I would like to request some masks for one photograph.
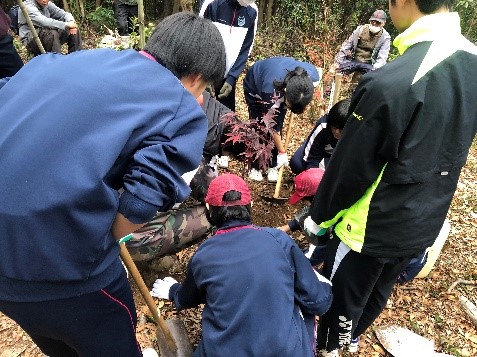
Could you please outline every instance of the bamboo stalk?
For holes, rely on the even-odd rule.
[[[138,13],[139,33],[139,46],[141,50],[144,48],[145,44],[145,33],[144,4],[143,0],[138,0]]]

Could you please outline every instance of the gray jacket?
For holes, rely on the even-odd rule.
[[[34,0],[26,0],[24,3],[30,17],[35,27],[39,28],[44,27],[65,30],[65,22],[75,21],[72,14],[63,10],[50,1],[49,1],[47,5],[43,7]],[[22,41],[29,41],[31,31],[21,10],[18,14],[19,36]]]
[[[390,49],[391,38],[388,32],[383,28],[382,33],[375,46],[373,52],[371,56],[373,68],[374,69],[380,68],[386,64]],[[350,52],[353,56],[359,40],[361,34],[364,28],[369,25],[361,25],[357,27],[346,41],[341,46],[340,50],[336,56],[335,61],[337,64],[341,64],[349,60],[352,60],[349,55]]]

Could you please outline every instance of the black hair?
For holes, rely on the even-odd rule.
[[[222,226],[229,221],[236,220],[251,221],[252,212],[251,203],[247,205],[237,206],[226,206],[220,207],[214,206],[210,206],[206,213],[206,216],[209,221],[211,225],[218,227]],[[241,199],[241,193],[234,190],[226,192],[223,196],[223,201],[227,202],[236,201]]]
[[[213,84],[217,86],[223,80],[226,68],[225,49],[223,40],[217,28],[213,25],[211,21],[198,16],[190,12],[181,12],[169,16],[165,18],[158,24],[153,33],[145,45],[144,50],[150,54],[160,63],[168,69],[177,77],[181,79],[190,75],[195,75],[200,74],[205,82]]]
[[[427,14],[431,14],[435,12],[442,7],[446,7],[447,9],[451,10],[454,3],[454,0],[414,0],[420,12],[427,15]],[[396,0],[391,0],[391,5],[395,5],[396,4]]]
[[[298,66],[292,71],[288,72],[283,81],[279,81],[275,80],[273,83],[275,89],[285,92],[285,100],[289,103],[291,111],[296,114],[300,114],[303,113],[306,107],[312,100],[314,90],[313,83],[307,72],[303,67]]]
[[[329,112],[327,116],[327,128],[331,129],[331,127],[343,130],[344,127],[348,118],[348,114],[350,103],[350,99],[344,99],[340,101],[333,105]]]
[[[192,179],[189,186],[190,186],[191,190],[190,196],[195,199],[199,201],[203,204],[205,204],[205,199],[209,186],[212,181],[216,176],[213,168],[208,165],[204,160],[202,160],[196,173]]]

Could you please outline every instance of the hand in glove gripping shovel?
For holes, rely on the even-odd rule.
[[[165,299],[169,299],[169,293],[171,286],[178,283],[174,278],[170,277],[166,277],[163,279],[158,279],[154,282],[153,287],[150,293],[154,297]]]

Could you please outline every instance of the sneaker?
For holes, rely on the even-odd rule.
[[[159,357],[157,352],[152,348],[147,348],[142,351],[142,356],[145,357]]]
[[[267,170],[267,178],[269,182],[277,182],[278,178],[278,169],[276,167],[272,167]]]
[[[352,339],[350,343],[347,347],[347,351],[351,353],[356,353],[358,351],[359,345],[359,337],[355,337],[357,338]]]
[[[340,350],[336,349],[330,352],[328,352],[324,349],[319,351],[318,352],[318,357],[339,357],[339,351]]]
[[[250,179],[254,181],[259,181],[257,182],[263,181],[263,177],[261,171],[260,171],[256,169],[251,169],[248,176],[249,176]]]
[[[229,156],[220,156],[217,161],[218,166],[221,168],[228,168],[229,164]]]

